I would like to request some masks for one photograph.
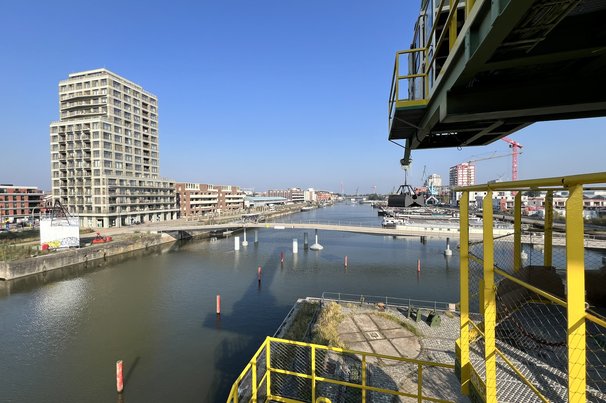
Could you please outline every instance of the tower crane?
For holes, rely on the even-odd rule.
[[[512,181],[516,181],[518,178],[518,157],[519,151],[523,146],[519,143],[506,137],[500,139],[510,144],[508,145],[512,150]]]
[[[512,156],[514,155],[514,152],[510,153],[504,154],[491,155],[487,157],[479,158],[466,161],[467,164],[471,166],[472,165],[476,162],[492,159],[501,158]],[[472,183],[471,176],[473,171],[469,170],[467,172],[468,174],[467,183],[470,184]],[[517,150],[516,152],[516,162],[517,160]]]

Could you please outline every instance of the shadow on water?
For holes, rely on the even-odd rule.
[[[250,321],[251,301],[255,300],[255,306],[267,312],[278,311],[288,311],[291,306],[279,306],[276,299],[269,291],[274,278],[274,275],[263,275],[261,285],[255,276],[240,299],[233,306],[233,311],[229,314],[216,315],[216,313],[209,313],[203,322],[203,326],[223,331],[228,331],[238,334],[237,338],[232,339],[224,338],[214,352],[214,374],[211,386],[208,391],[205,401],[225,401],[236,378],[244,368],[246,364],[252,357],[263,341],[265,337],[257,338],[248,335],[260,333],[243,327],[241,323],[248,323],[251,327],[256,325]],[[270,259],[262,266],[275,267],[280,266],[280,257]],[[279,256],[283,248],[275,248],[271,256]]]
[[[151,255],[158,255],[178,250],[182,241],[179,241],[168,244],[159,245],[140,250],[130,252],[95,260],[80,264],[73,265],[24,277],[6,281],[0,279],[0,298],[9,296],[13,294],[28,292],[42,286],[56,282],[69,280],[78,278],[86,274],[92,273],[106,269],[123,262]]]
[[[124,378],[124,383],[127,383],[131,377],[140,360],[140,356],[136,356],[132,363],[129,367],[129,369]]]

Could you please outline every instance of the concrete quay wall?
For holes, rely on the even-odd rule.
[[[106,244],[98,244],[76,249],[72,249],[60,251],[45,255],[14,261],[0,262],[0,279],[5,280],[11,280],[66,267],[85,263],[147,248],[175,241],[175,237],[167,234],[135,234],[127,239],[114,241]]]

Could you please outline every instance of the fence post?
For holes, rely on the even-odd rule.
[[[547,193],[545,200],[545,210],[544,233],[544,266],[548,267],[552,267],[552,260],[553,228],[553,191],[549,190]]]
[[[569,197],[566,203],[566,268],[567,290],[567,327],[568,369],[568,402],[586,401],[586,339],[585,306],[584,240],[583,235],[584,231],[583,214],[583,193],[582,184],[569,187]]]
[[[486,381],[486,402],[497,402],[496,387],[496,346],[495,337],[496,315],[496,297],[494,281],[494,256],[493,233],[493,208],[492,191],[488,190],[486,195],[483,200],[483,245],[484,297],[485,351]]]
[[[461,373],[461,392],[465,395],[469,394],[470,371],[469,350],[469,210],[469,192],[465,191],[462,195],[460,203],[460,345],[461,355],[460,359]]]
[[[269,338],[269,337],[265,340],[266,346],[266,369],[267,373],[266,382],[266,397],[268,400],[271,395],[271,369],[270,371],[271,364],[270,353],[271,347],[270,349],[271,342]]]
[[[367,383],[366,374],[366,354],[362,355],[362,403],[366,403],[366,381]]]
[[[316,403],[316,352],[315,347],[312,343],[311,348],[311,372],[312,394],[312,398],[311,402]]]
[[[257,402],[257,358],[258,357],[254,356],[251,362],[252,377],[251,381],[252,387],[252,397],[251,401],[254,403]]]
[[[422,375],[422,366],[419,362],[418,365],[418,402],[421,403],[423,402],[422,395],[423,373]]]
[[[518,272],[522,265],[522,260],[521,256],[522,250],[521,235],[522,237],[521,226],[521,200],[522,192],[518,192],[515,196],[514,207],[514,248],[513,252],[514,256],[514,272]]]
[[[472,9],[475,2],[475,0],[468,0],[466,1],[465,14],[466,18],[470,13],[471,9]]]
[[[451,13],[453,14],[450,25],[449,30],[449,50],[452,49],[457,38],[457,15],[458,9],[457,11],[457,6],[459,2],[458,0],[450,0],[450,7],[449,14]]]

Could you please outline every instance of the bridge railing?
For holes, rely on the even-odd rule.
[[[381,227],[380,223],[365,223],[357,221],[337,220],[298,220],[290,218],[280,217],[279,218],[265,221],[264,223],[275,224],[289,224],[312,225],[316,224],[319,225],[332,225],[341,226],[364,227]]]

